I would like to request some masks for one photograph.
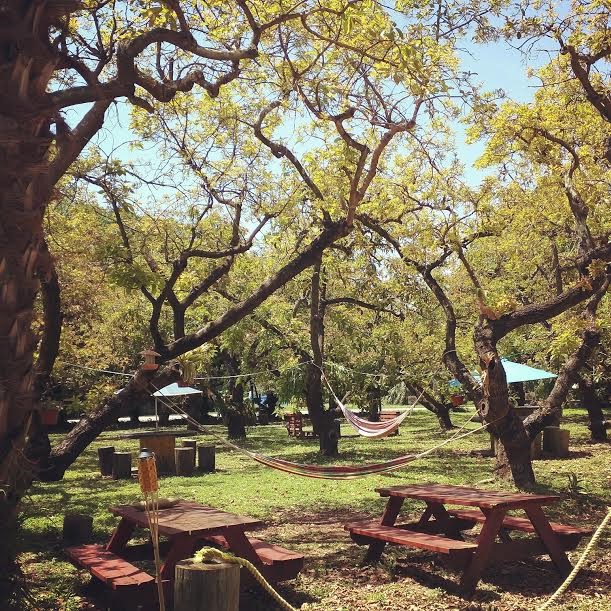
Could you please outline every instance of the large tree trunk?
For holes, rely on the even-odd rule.
[[[450,414],[451,405],[444,403],[417,383],[406,383],[406,385],[412,393],[419,397],[419,402],[427,409],[436,415],[441,429],[444,430],[449,430],[455,427],[451,421]]]
[[[228,437],[231,439],[246,439],[246,428],[243,397],[244,395],[244,388],[242,383],[237,381],[239,379],[234,377],[229,379],[229,404],[227,407],[227,419]],[[224,359],[230,375],[235,376],[240,373],[240,363],[236,356],[228,352],[224,352]]]
[[[496,461],[495,470],[500,477],[512,477],[517,487],[526,488],[533,486],[535,482],[530,453],[531,442],[522,422],[510,404],[506,375],[496,347],[496,342],[485,319],[476,326],[474,336],[476,350],[479,357],[482,374],[483,397],[478,409],[484,422],[488,424],[488,430],[501,442],[496,444]]]
[[[578,383],[581,406],[586,410],[588,415],[592,441],[597,442],[607,442],[607,433],[602,403],[591,381],[586,378],[582,375],[579,379]]]
[[[603,405],[591,381],[581,376],[578,382],[581,406],[587,411],[589,420],[589,428],[591,432],[592,441],[599,442],[607,442],[607,430],[603,410]]]
[[[40,271],[42,306],[43,317],[42,324],[42,335],[38,350],[38,357],[36,363],[36,373],[35,384],[37,399],[41,399],[49,389],[51,374],[59,351],[63,318],[61,307],[61,291],[57,271],[49,253],[45,239],[41,243],[41,252],[48,263]]]
[[[338,454],[338,442],[339,438],[335,422],[335,412],[331,410],[325,411],[322,384],[322,370],[324,363],[324,317],[325,313],[324,296],[325,287],[321,280],[322,252],[313,267],[310,300],[310,339],[313,363],[308,364],[306,384],[306,404],[314,429],[318,436],[320,453],[326,456],[334,456]]]
[[[115,421],[119,412],[133,403],[141,401],[157,389],[162,388],[181,379],[181,373],[178,365],[173,365],[158,371],[150,371],[138,370],[135,375],[119,393],[105,400],[99,408],[82,418],[79,422],[52,451],[45,464],[41,465],[39,478],[44,481],[56,481],[62,478],[66,470],[80,455],[91,442],[95,440],[101,432]]]

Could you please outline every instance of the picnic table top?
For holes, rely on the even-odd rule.
[[[374,489],[383,497],[396,497],[411,498],[445,504],[453,504],[491,509],[496,508],[519,508],[534,503],[540,505],[549,504],[557,501],[559,497],[555,495],[539,495],[488,490],[469,487],[429,483],[421,484],[400,486],[382,487]]]
[[[171,507],[159,510],[159,533],[168,536],[184,534],[191,535],[214,534],[220,534],[229,529],[237,529],[243,531],[251,530],[263,526],[263,522],[257,519],[230,513],[189,501],[182,501]],[[149,523],[145,511],[137,509],[130,505],[120,505],[109,508],[110,512],[144,528],[149,528]]]

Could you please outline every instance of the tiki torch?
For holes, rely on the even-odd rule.
[[[159,519],[158,492],[159,487],[158,482],[155,456],[154,453],[145,448],[142,448],[139,457],[138,476],[141,490],[144,496],[145,510],[149,525],[154,554],[157,587],[159,600],[159,607],[160,611],[165,611],[163,587],[160,573],[161,569],[161,565],[159,549],[159,542],[158,519]]]

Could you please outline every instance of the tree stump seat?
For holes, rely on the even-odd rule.
[[[254,538],[247,537],[263,564],[269,569],[265,571],[265,576],[272,581],[282,581],[295,578],[303,568],[304,560],[303,554]],[[209,542],[217,546],[225,549],[229,549],[229,545],[224,536],[220,535],[211,535],[204,538]]]

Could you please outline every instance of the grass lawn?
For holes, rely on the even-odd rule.
[[[436,554],[400,547],[388,547],[383,562],[376,567],[359,567],[365,550],[352,542],[342,527],[343,521],[380,516],[385,504],[374,491],[376,486],[408,483],[435,482],[511,489],[510,484],[491,481],[492,460],[473,453],[490,446],[487,433],[477,433],[447,445],[434,454],[393,473],[343,482],[317,480],[288,475],[257,464],[239,453],[217,445],[217,473],[187,477],[169,477],[161,479],[161,495],[191,499],[223,509],[265,519],[267,528],[256,533],[260,538],[306,554],[306,566],[298,579],[279,585],[279,592],[297,607],[306,603],[309,610],[348,610],[537,609],[562,583],[548,558],[505,564],[488,570],[471,601],[460,598],[455,587],[460,574],[445,567]],[[96,540],[106,541],[117,520],[107,510],[109,505],[139,500],[138,481],[114,481],[100,477],[97,464],[97,446],[114,445],[116,449],[137,451],[137,440],[116,440],[117,431],[108,431],[86,450],[60,483],[36,483],[24,505],[24,551],[20,557],[32,589],[35,610],[101,609],[88,594],[89,575],[72,567],[62,556],[61,528],[64,512],[93,514]],[[546,510],[556,521],[596,527],[611,503],[611,445],[590,445],[585,412],[567,409],[563,426],[571,430],[571,456],[567,459],[537,460],[535,469],[541,491],[558,493],[563,499]],[[343,425],[338,464],[376,462],[431,447],[449,435],[439,431],[433,414],[417,411],[409,416],[398,436],[376,441],[354,436],[352,430]],[[590,610],[611,609],[610,585],[611,533],[604,534],[587,565],[555,609]],[[281,424],[250,428],[244,447],[297,462],[320,463],[316,441],[290,440]],[[241,609],[255,611],[275,608],[263,593],[244,594]],[[415,517],[423,510],[419,503],[406,501],[403,514]],[[460,426],[472,413],[455,413],[452,420]],[[585,546],[584,541],[570,556],[574,563]],[[568,484],[571,473],[577,476],[577,486]],[[210,442],[210,437],[196,436],[198,440]],[[223,427],[211,427],[221,435]]]

